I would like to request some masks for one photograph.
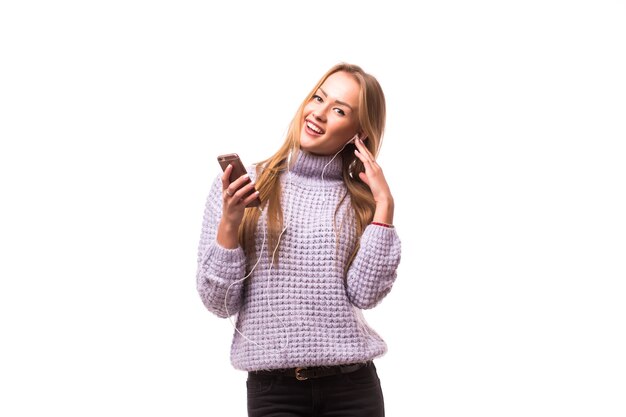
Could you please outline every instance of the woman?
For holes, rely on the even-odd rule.
[[[379,151],[385,123],[385,98],[377,80],[355,65],[339,64],[329,70],[306,97],[292,121],[284,144],[274,155],[249,172],[252,181],[245,175],[229,183],[230,165],[214,183],[207,201],[198,256],[197,288],[206,308],[221,317],[238,316],[231,351],[231,362],[235,368],[248,371],[248,412],[251,417],[284,415],[384,416],[384,406],[380,383],[372,360],[386,353],[386,344],[364,320],[360,310],[374,307],[391,289],[400,259],[400,242],[393,225],[394,200],[382,171],[374,157]],[[258,196],[263,203],[260,208],[244,208]]]

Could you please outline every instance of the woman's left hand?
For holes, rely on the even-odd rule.
[[[362,162],[365,168],[365,172],[359,173],[360,179],[368,185],[372,192],[374,199],[377,203],[382,202],[386,202],[392,200],[392,196],[387,182],[380,167],[371,153],[365,146],[361,139],[357,139],[355,142],[356,147],[355,154]]]
[[[365,168],[365,172],[359,173],[360,179],[369,186],[376,204],[375,212],[373,216],[373,221],[389,224],[393,224],[394,205],[394,201],[387,182],[383,174],[382,169],[378,164],[370,151],[366,148],[361,139],[357,139],[355,142],[356,147],[355,154],[362,162]]]

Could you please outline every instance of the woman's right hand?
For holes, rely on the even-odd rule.
[[[250,179],[248,174],[243,175],[231,183],[229,180],[233,167],[229,164],[221,177],[223,192],[223,202],[222,217],[218,228],[217,237],[217,243],[224,247],[233,249],[238,247],[238,230],[244,215],[246,205],[255,200],[258,196],[258,190],[245,198],[244,197],[254,189],[255,184]]]

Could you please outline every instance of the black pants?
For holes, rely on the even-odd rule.
[[[293,377],[278,375],[261,375],[249,373],[247,383],[247,400],[249,417],[377,417],[384,417],[384,402],[380,382],[374,364],[370,364],[352,373],[336,375],[300,381]]]

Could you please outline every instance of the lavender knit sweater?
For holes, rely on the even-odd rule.
[[[284,222],[287,227],[280,241],[278,265],[272,266],[266,245],[261,252],[266,223],[265,210],[260,218],[256,239],[256,255],[261,259],[248,279],[241,281],[253,265],[248,261],[242,248],[226,249],[217,244],[215,238],[221,214],[222,190],[219,176],[214,182],[207,200],[198,254],[197,289],[206,308],[221,317],[227,317],[226,302],[229,315],[237,313],[236,327],[245,337],[235,331],[231,349],[231,362],[235,368],[247,371],[278,368],[334,365],[367,361],[386,353],[386,343],[365,321],[360,310],[374,307],[392,288],[400,258],[400,242],[395,229],[369,224],[360,239],[361,248],[345,276],[345,266],[357,242],[354,214],[348,197],[340,204],[346,190],[341,177],[341,164],[339,156],[327,166],[322,180],[322,169],[332,159],[300,151],[290,174],[282,176]]]

